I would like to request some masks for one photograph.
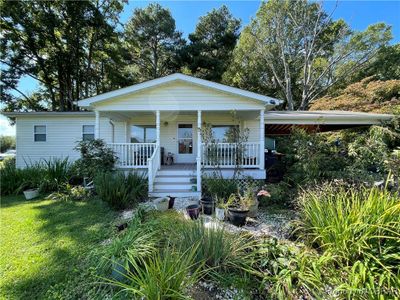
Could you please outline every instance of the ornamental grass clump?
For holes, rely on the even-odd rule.
[[[399,194],[375,188],[369,189],[365,188],[345,190],[344,188],[335,188],[329,184],[317,191],[305,192],[298,201],[299,211],[298,232],[303,239],[311,245],[324,253],[329,252],[336,256],[340,268],[346,275],[339,279],[339,288],[348,291],[363,287],[369,283],[375,288],[379,287],[380,293],[384,293],[394,287],[400,288],[400,282],[398,278],[400,271],[400,198]]]
[[[147,181],[145,177],[136,173],[130,173],[126,175],[122,172],[107,172],[103,173],[98,173],[94,179],[95,190],[102,200],[108,203],[112,207],[116,209],[122,209],[133,206],[143,199],[147,194]]]
[[[187,294],[187,289],[193,284],[198,281],[202,273],[201,271],[202,263],[195,260],[197,247],[195,243],[189,248],[183,251],[172,247],[165,248],[159,252],[156,252],[148,258],[139,258],[128,253],[128,268],[125,277],[126,280],[116,281],[108,280],[112,285],[121,288],[121,292],[124,292],[136,299],[188,299]]]
[[[255,241],[245,234],[234,234],[227,232],[225,228],[218,226],[208,226],[201,221],[185,224],[187,225],[181,228],[180,236],[177,240],[177,243],[184,249],[188,249],[194,244],[198,244],[195,254],[195,260],[200,263],[204,261],[204,265],[208,270],[210,275],[216,272],[240,271],[246,268],[251,264],[253,255],[251,250],[255,243]]]

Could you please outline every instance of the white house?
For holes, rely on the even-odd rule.
[[[168,76],[152,80],[78,101],[77,105],[88,112],[24,112],[2,113],[7,116],[16,118],[17,152],[16,163],[18,168],[45,159],[68,157],[72,160],[79,158],[79,153],[73,150],[77,142],[83,139],[102,138],[113,149],[118,157],[117,167],[124,170],[133,169],[147,171],[149,183],[149,195],[154,196],[170,195],[191,196],[199,196],[201,192],[201,172],[212,172],[213,168],[204,155],[205,147],[201,140],[200,128],[206,124],[212,124],[214,135],[219,141],[217,148],[219,163],[225,176],[231,176],[235,164],[232,153],[234,145],[224,141],[224,133],[232,126],[249,129],[249,136],[242,159],[243,175],[265,180],[267,174],[264,166],[265,136],[282,133],[294,124],[302,126],[318,125],[329,130],[338,127],[378,124],[382,121],[390,119],[390,115],[345,112],[285,112],[269,111],[282,101],[270,97],[212,82],[181,74],[173,74]],[[169,153],[173,155],[174,164],[167,166],[161,163]],[[190,178],[196,178],[197,191],[193,191]],[[232,120],[232,110],[236,112],[237,120]]]

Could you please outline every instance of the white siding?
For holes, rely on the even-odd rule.
[[[67,116],[59,117],[49,116],[45,117],[41,116],[25,116],[17,118],[16,129],[17,154],[16,163],[17,167],[22,168],[29,164],[38,162],[43,159],[60,158],[68,157],[71,161],[79,158],[79,153],[72,149],[76,146],[77,142],[82,140],[82,125],[94,125],[95,121],[94,117],[72,116]],[[112,136],[112,128],[108,118],[101,118],[100,128],[101,136],[106,142],[111,142]],[[34,125],[46,125],[47,134],[46,137],[46,142],[34,142],[34,138],[33,133],[34,129]]]
[[[249,129],[249,142],[260,142],[260,123],[259,119],[255,119],[257,120],[248,120],[244,121],[244,127]]]
[[[229,111],[233,109],[242,110],[263,109],[265,105],[258,101],[240,96],[230,94],[184,82],[175,82],[147,89],[132,95],[127,95],[118,97],[96,104],[95,107],[102,111],[115,111],[138,110],[146,111],[153,110],[174,110],[184,111],[201,109],[202,110],[220,110]]]

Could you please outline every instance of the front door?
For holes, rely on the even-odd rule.
[[[177,151],[176,162],[179,163],[193,163],[196,161],[195,158],[194,134],[194,129],[193,131],[194,125],[191,123],[177,123],[177,147],[178,147]]]

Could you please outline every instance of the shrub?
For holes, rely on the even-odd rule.
[[[333,261],[333,257],[328,255],[323,256],[319,256],[315,251],[311,251],[303,245],[279,241],[273,238],[263,240],[256,245],[255,252],[254,274],[258,275],[261,280],[260,287],[264,294],[267,293],[273,295],[272,299],[305,299],[322,298],[324,284],[330,273],[328,268],[332,268],[331,262]]]
[[[287,167],[287,172],[284,180],[296,188],[296,184],[302,186],[313,183],[313,184],[335,179],[344,179],[355,183],[370,182],[383,179],[390,170],[386,162],[391,156],[392,148],[400,144],[400,131],[396,118],[392,123],[382,126],[373,126],[367,129],[361,129],[347,130],[336,133],[326,134],[308,133],[302,129],[296,129],[292,131],[292,135],[282,143],[278,143],[279,151],[286,153],[284,160]]]
[[[276,204],[284,206],[285,205],[291,205],[295,191],[293,189],[287,182],[283,181],[280,181],[282,182],[272,184],[268,184],[263,187],[266,190],[270,193],[271,197],[263,197],[261,201],[260,202],[260,206],[268,206],[272,204]]]
[[[38,164],[27,167],[23,169],[17,169],[15,163],[15,159],[6,159],[0,169],[1,175],[1,194],[3,195],[18,194],[27,189],[34,188],[39,188],[45,175],[44,168]]]
[[[75,167],[79,175],[86,177],[93,178],[97,173],[102,172],[109,172],[114,169],[114,165],[117,159],[114,153],[111,149],[107,147],[106,143],[100,139],[95,139],[97,140],[83,141],[79,142],[75,149],[80,152],[81,158],[75,162]]]
[[[349,281],[342,279],[343,283],[341,287],[353,288],[361,288],[367,281],[380,289],[383,294],[394,286],[398,288],[400,284],[397,277],[400,271],[400,258],[398,254],[400,247],[400,197],[398,193],[391,193],[385,190],[362,188],[358,190],[354,189],[346,190],[342,188],[335,189],[328,185],[317,191],[312,191],[304,193],[298,202],[300,214],[298,224],[301,237],[311,245],[322,250],[333,254],[349,276]]]
[[[132,206],[147,196],[147,181],[145,177],[131,172],[128,176],[121,172],[116,173],[108,172],[104,173],[98,173],[94,179],[95,189],[102,200],[106,202],[112,207],[116,209],[123,209]]]
[[[20,172],[16,169],[15,163],[15,159],[13,158],[11,159],[6,159],[3,163],[0,168],[0,180],[1,186],[0,184],[1,195],[7,195],[12,194],[17,190],[20,185],[22,181],[21,180]]]
[[[234,179],[225,179],[214,174],[214,176],[209,176],[204,178],[203,181],[204,185],[204,189],[203,194],[210,197],[214,197],[227,200],[231,194],[236,193],[238,189],[238,185]]]
[[[0,152],[3,153],[10,149],[15,149],[16,143],[15,136],[5,136],[1,135],[0,138]]]
[[[59,187],[60,191],[51,193],[47,198],[48,199],[55,200],[74,201],[78,201],[87,200],[91,195],[91,191],[88,189],[82,186],[72,186],[68,184],[65,184],[63,188]]]
[[[14,194],[18,194],[27,189],[34,188],[39,188],[41,192],[46,192],[59,191],[64,188],[64,187],[71,175],[71,166],[67,159],[58,159],[44,160],[41,162],[29,165],[22,169],[16,168],[15,159],[9,159],[5,161],[1,169],[1,191],[2,195]]]

